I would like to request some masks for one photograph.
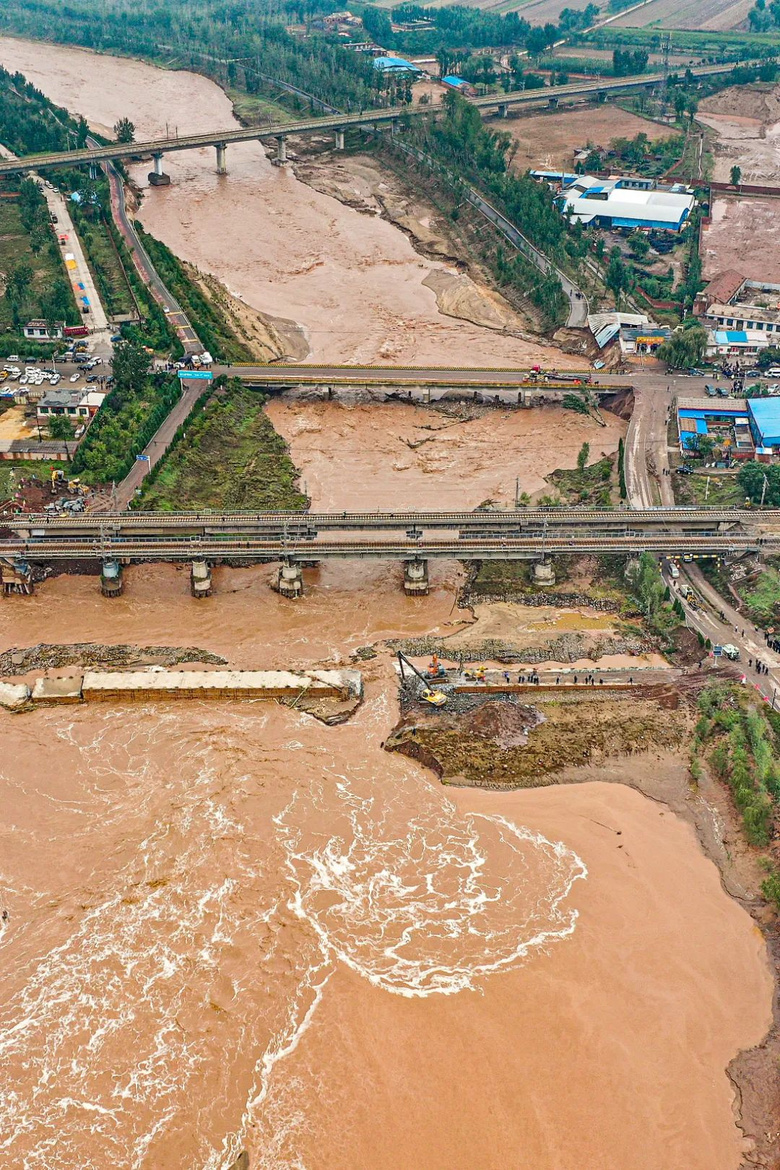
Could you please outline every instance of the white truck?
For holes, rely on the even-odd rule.
[[[738,648],[732,644],[723,644],[722,649],[723,655],[731,661],[739,661],[740,657],[740,653]]]

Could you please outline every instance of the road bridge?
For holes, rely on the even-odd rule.
[[[270,123],[259,127],[219,129],[214,132],[175,136],[133,143],[112,143],[102,146],[59,152],[49,152],[0,162],[0,175],[25,173],[29,171],[130,159],[151,154],[158,181],[166,181],[162,168],[162,158],[167,153],[210,146],[215,148],[217,169],[222,174],[227,170],[226,151],[229,144],[269,138],[277,139],[279,161],[286,161],[286,137],[330,131],[334,133],[337,147],[343,148],[345,129],[399,124],[402,118],[415,117],[436,112],[436,107],[418,106],[413,108],[396,107],[366,111],[355,114],[337,114],[316,118]],[[643,88],[651,88],[664,82],[663,73],[652,73],[614,79],[590,78],[552,89],[521,91],[505,94],[497,94],[471,99],[471,103],[480,110],[506,116],[511,108],[535,105],[542,101],[548,104],[558,104],[577,97],[607,95]],[[729,64],[692,67],[693,76],[705,77],[729,72],[734,66]]]
[[[222,375],[238,378],[250,385],[266,388],[288,389],[299,385],[328,387],[413,389],[418,388],[437,390],[458,389],[488,392],[492,390],[537,390],[570,392],[585,388],[599,395],[619,393],[633,387],[629,378],[590,381],[592,375],[586,371],[561,374],[550,372],[540,375],[531,371],[514,368],[495,368],[473,369],[437,367],[400,367],[321,365],[289,363],[275,363],[270,365],[251,364],[217,365],[211,368],[215,377]]]

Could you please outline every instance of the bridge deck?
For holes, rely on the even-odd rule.
[[[311,119],[285,121],[262,127],[223,129],[209,133],[179,136],[128,144],[113,143],[106,146],[63,152],[53,152],[0,161],[0,175],[61,166],[74,166],[107,160],[128,159],[139,155],[161,153],[274,137],[386,123],[406,117],[430,113],[431,107],[398,107],[355,114],[340,114]],[[612,92],[660,84],[664,79],[662,74],[642,74],[618,79],[590,79],[550,89],[523,91],[472,99],[472,103],[480,109],[534,104],[554,98],[559,101],[589,93]],[[696,67],[691,70],[696,77],[731,71],[733,64]]]

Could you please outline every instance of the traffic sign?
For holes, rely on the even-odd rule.
[[[178,370],[178,376],[180,380],[192,379],[203,380],[211,380],[213,375],[210,371],[196,370]]]

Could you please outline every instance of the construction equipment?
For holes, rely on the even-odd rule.
[[[428,685],[428,681],[423,673],[416,668],[402,652],[397,652],[402,684],[407,682],[406,668],[416,676],[423,685],[423,690],[419,696],[422,700],[435,707],[442,707],[448,700],[443,692],[431,689]]]
[[[433,654],[427,670],[424,673],[424,679],[432,681],[439,679],[446,679],[447,675],[446,670],[443,665],[439,662],[437,654]]]
[[[54,495],[63,489],[65,485],[65,475],[63,470],[59,469],[52,469],[51,474],[50,486],[51,494]]]

